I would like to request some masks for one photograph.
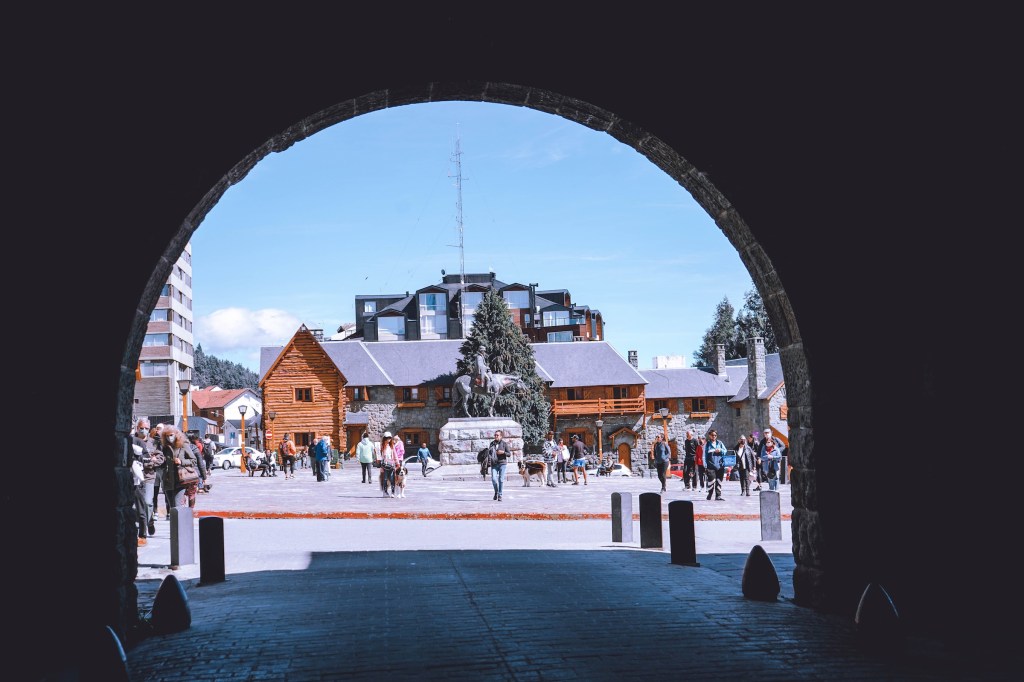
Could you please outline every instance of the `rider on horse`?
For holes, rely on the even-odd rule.
[[[475,386],[479,386],[486,391],[489,389],[492,379],[492,374],[485,358],[485,348],[481,347],[477,352],[473,375],[473,382]]]

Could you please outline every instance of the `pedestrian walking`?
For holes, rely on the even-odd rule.
[[[584,444],[577,434],[571,435],[571,446],[570,451],[572,459],[571,465],[572,465],[574,481],[573,485],[578,485],[579,481],[579,473],[582,472],[584,481],[584,485],[587,485],[586,460],[586,449]]]
[[[360,464],[363,483],[371,483],[373,476],[373,469],[372,465],[375,460],[376,449],[369,437],[368,432],[364,431],[359,442],[356,447],[356,451],[357,459]]]
[[[427,476],[428,467],[431,457],[431,452],[426,442],[422,442],[418,450],[417,454],[421,467],[421,472],[423,477]]]
[[[496,430],[493,439],[489,445],[488,450],[488,458],[490,462],[491,476],[492,486],[494,490],[494,500],[502,501],[503,485],[505,477],[507,462],[512,453],[508,442],[503,440],[503,432],[500,430]]]
[[[741,489],[740,495],[750,496],[750,489],[751,479],[756,469],[756,456],[753,450],[748,443],[746,437],[741,435],[741,436],[735,448],[736,452],[736,462],[735,466],[737,470]]]
[[[558,483],[568,483],[567,476],[567,467],[570,460],[570,453],[568,448],[563,439],[559,437],[558,442],[558,448],[556,456],[557,479]]]
[[[671,453],[670,447],[663,439],[662,435],[658,434],[655,439],[654,452],[653,453],[658,476],[661,486],[660,493],[667,493],[667,484],[666,473],[670,465]]]
[[[550,487],[557,487],[553,480],[554,471],[556,464],[556,456],[559,449],[558,442],[555,440],[553,432],[548,432],[547,437],[543,445],[543,456],[546,466],[546,485]]]
[[[684,445],[683,474],[684,489],[697,491],[696,460],[696,454],[698,442],[691,429],[687,429],[685,433]]]
[[[725,467],[724,458],[727,453],[726,445],[718,440],[717,431],[713,429],[708,432],[708,439],[704,447],[704,459],[707,476],[707,500],[711,500],[713,494],[716,501],[723,500],[722,491],[722,482],[724,477]]]
[[[289,433],[284,435],[278,449],[281,460],[285,479],[294,478],[294,466],[296,455],[295,444],[291,441]]]
[[[774,491],[778,489],[778,479],[779,467],[781,460],[781,450],[777,445],[776,439],[772,438],[769,433],[761,450],[761,464],[764,477],[768,482],[769,486],[769,490]]]
[[[397,460],[395,452],[393,436],[390,431],[385,431],[380,445],[381,467],[382,485],[381,483],[383,497],[395,497],[396,478],[395,478],[398,466],[401,466],[401,462]]]
[[[695,452],[695,463],[697,478],[699,485],[699,491],[703,492],[705,488],[707,476],[706,475],[707,470],[705,465],[704,450],[707,442],[705,436],[699,436]]]

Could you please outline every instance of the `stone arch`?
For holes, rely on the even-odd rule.
[[[765,304],[777,338],[787,387],[790,440],[790,464],[794,469],[794,499],[793,530],[795,559],[794,584],[796,602],[807,605],[819,605],[823,599],[821,570],[814,560],[816,548],[825,541],[816,512],[802,506],[814,484],[812,460],[811,388],[807,362],[793,308],[769,257],[734,207],[702,171],[691,164],[680,153],[646,131],[611,112],[584,101],[544,89],[509,83],[483,81],[452,83],[433,82],[404,88],[379,90],[335,104],[302,119],[247,154],[208,190],[185,218],[163,252],[141,296],[122,357],[117,404],[116,425],[119,452],[124,450],[129,435],[135,372],[148,318],[176,259],[205,217],[231,186],[243,180],[261,159],[273,152],[282,151],[324,129],[356,117],[395,106],[446,101],[476,101],[527,107],[564,118],[609,135],[640,153],[691,193],[695,201],[705,210],[737,250]],[[129,565],[121,582],[130,584],[136,568]],[[122,604],[121,614],[135,614],[135,604]]]

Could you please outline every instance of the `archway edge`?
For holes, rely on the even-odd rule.
[[[398,106],[451,101],[467,101],[520,106],[555,115],[604,133],[637,151],[682,186],[709,215],[737,251],[764,302],[778,340],[787,389],[788,419],[791,438],[790,463],[798,473],[800,491],[794,490],[794,507],[802,511],[793,515],[793,537],[822,535],[816,508],[802,508],[805,500],[815,500],[810,374],[795,314],[778,274],[765,248],[759,243],[739,213],[705,173],[694,166],[680,152],[645,129],[597,105],[541,88],[493,81],[464,81],[456,82],[429,82],[418,85],[381,89],[341,101],[314,112],[266,140],[242,158],[206,192],[179,227],[149,279],[137,310],[121,369],[117,422],[122,433],[130,431],[133,380],[148,317],[177,257],[207,215],[230,187],[242,181],[263,158],[274,152],[281,152],[329,127],[366,114]],[[819,543],[800,543],[793,546],[797,567],[795,585],[796,601],[809,604],[822,603]]]

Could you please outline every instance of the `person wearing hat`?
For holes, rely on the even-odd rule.
[[[382,465],[381,469],[384,477],[382,481],[382,496],[395,498],[396,478],[397,467],[401,466],[401,462],[396,459],[396,454],[394,444],[394,439],[390,431],[385,431],[380,445],[381,461]]]

